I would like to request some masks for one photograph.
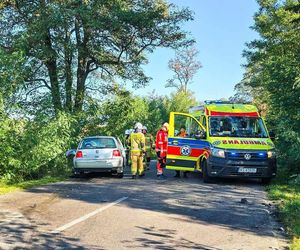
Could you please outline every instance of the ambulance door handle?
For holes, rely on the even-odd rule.
[[[173,144],[176,145],[178,144],[178,141],[173,141]]]

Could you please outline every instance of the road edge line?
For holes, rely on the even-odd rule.
[[[129,197],[123,197],[103,207],[97,209],[92,212],[91,212],[76,219],[64,225],[63,225],[52,231],[50,232],[53,233],[59,233],[65,230],[70,228],[75,225],[82,222],[99,213],[107,209],[120,203],[128,198]]]

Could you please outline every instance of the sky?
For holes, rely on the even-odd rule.
[[[199,52],[198,59],[203,66],[195,76],[193,82],[189,87],[195,94],[198,101],[213,100],[223,98],[228,98],[234,94],[234,87],[242,78],[244,71],[242,64],[245,63],[242,53],[245,48],[245,43],[257,38],[257,34],[249,28],[254,24],[253,17],[254,13],[258,10],[258,6],[255,0],[170,0],[168,1],[182,7],[189,7],[194,13],[194,20],[184,25],[184,29],[190,32],[192,36],[196,41],[196,47]],[[147,75],[153,78],[147,87],[138,90],[134,90],[134,93],[140,95],[146,95],[150,93],[154,90],[158,95],[169,94],[176,89],[172,88],[165,88],[164,86],[167,80],[172,77],[172,72],[168,68],[168,61],[176,55],[173,49],[155,49],[154,53],[149,55],[149,63],[144,67]]]

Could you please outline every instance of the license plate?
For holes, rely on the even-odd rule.
[[[238,171],[240,173],[256,173],[257,171],[257,169],[255,168],[239,168]]]

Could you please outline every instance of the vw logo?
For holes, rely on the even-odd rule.
[[[180,152],[181,150],[181,155],[185,156],[189,156],[191,154],[191,150],[190,146],[186,146],[188,145],[181,147]]]
[[[251,154],[248,153],[244,155],[244,157],[246,160],[250,160],[251,158]]]

